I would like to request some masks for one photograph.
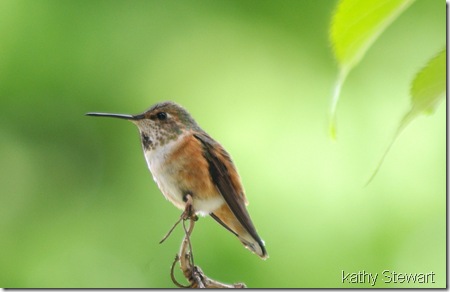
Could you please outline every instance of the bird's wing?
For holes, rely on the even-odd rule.
[[[232,161],[229,155],[220,144],[215,141],[205,133],[197,133],[193,136],[200,141],[203,147],[203,154],[209,165],[209,172],[214,183],[234,215],[251,236],[262,246],[262,243],[246,209],[246,200],[237,172],[234,168]],[[218,220],[218,222],[231,231],[236,234],[227,226],[222,222]],[[217,216],[211,216],[217,220]]]

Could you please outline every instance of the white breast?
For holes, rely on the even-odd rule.
[[[169,200],[176,206],[184,211],[185,204],[182,199],[182,195],[177,187],[176,182],[171,179],[171,175],[167,173],[167,170],[164,166],[166,159],[169,154],[173,149],[178,140],[184,138],[181,135],[177,140],[171,141],[164,145],[150,151],[144,151],[145,158],[149,169],[152,174],[154,180],[165,197]]]

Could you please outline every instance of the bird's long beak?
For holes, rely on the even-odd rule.
[[[108,117],[110,117],[124,119],[133,121],[134,120],[139,120],[144,118],[144,116],[142,114],[138,115],[118,114],[110,113],[105,113],[89,112],[91,113],[86,113],[86,116]]]

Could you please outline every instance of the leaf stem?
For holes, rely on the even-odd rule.
[[[336,130],[336,113],[337,105],[339,98],[341,92],[342,86],[345,81],[349,71],[347,66],[343,66],[345,67],[341,67],[339,72],[338,77],[333,88],[332,97],[330,105],[329,118],[329,134],[332,140],[335,141],[337,137]]]

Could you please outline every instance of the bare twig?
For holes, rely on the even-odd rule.
[[[161,244],[170,236],[172,232],[181,221],[182,221],[183,217],[181,215],[180,217],[168,232],[162,239],[159,243]]]
[[[181,217],[183,220],[183,227],[185,232],[185,236],[182,242],[179,255],[176,256],[171,268],[171,278],[175,285],[182,288],[246,288],[246,285],[242,283],[232,284],[232,285],[219,282],[208,277],[204,274],[200,267],[195,265],[190,237],[193,231],[196,219],[198,219],[192,207],[192,197],[188,194],[187,197],[186,208]],[[181,284],[174,278],[174,266],[178,261],[183,274],[189,283],[188,287]],[[179,220],[163,240],[165,240],[179,222]],[[189,228],[186,228],[185,221],[189,220]]]
[[[174,284],[180,288],[190,288],[190,286],[180,284],[176,279],[174,275],[174,268],[176,264],[179,260],[178,254],[177,254],[173,263],[172,262],[171,271],[171,278]]]

